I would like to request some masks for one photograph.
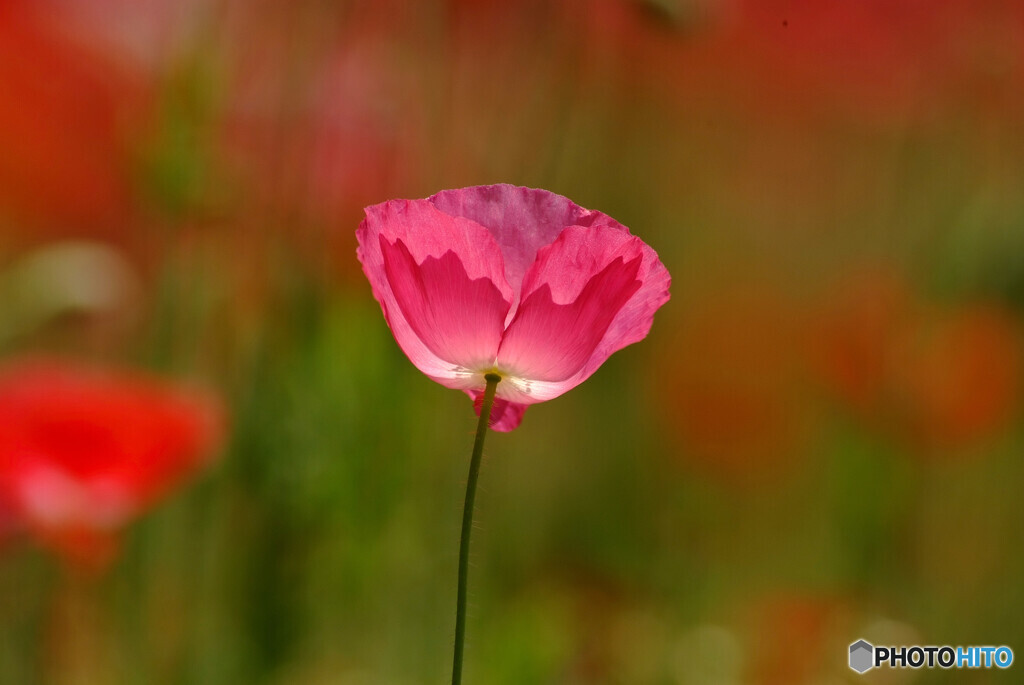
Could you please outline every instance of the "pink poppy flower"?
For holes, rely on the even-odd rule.
[[[221,405],[206,394],[183,390],[150,378],[131,374],[100,371],[58,361],[25,361],[7,364],[0,372],[0,519],[31,533],[41,544],[55,549],[69,560],[99,568],[111,560],[116,549],[117,531],[206,462],[224,434]]]
[[[587,379],[614,352],[647,336],[656,310],[669,299],[670,276],[653,249],[604,213],[581,208],[564,197],[545,191],[502,184],[444,191],[424,200],[394,200],[369,207],[357,233],[359,259],[399,346],[421,371],[442,385],[467,392],[479,407],[488,372],[501,376],[492,413],[492,428],[506,432],[517,427],[527,406],[555,398]]]

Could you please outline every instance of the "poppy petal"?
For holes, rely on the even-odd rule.
[[[394,298],[406,322],[412,331],[432,354],[454,367],[481,369],[491,366],[500,342],[509,305],[493,282],[486,278],[470,279],[458,256],[450,250],[439,258],[428,257],[418,265],[401,239],[394,246],[381,237],[380,242],[386,272]]]
[[[518,293],[524,278],[534,263],[541,248],[552,243],[566,227],[575,226],[612,228],[628,235],[628,230],[612,218],[600,212],[582,208],[567,198],[548,191],[504,184],[441,191],[430,198],[430,202],[445,214],[468,219],[488,229],[500,247],[504,258],[505,276],[512,289]]]
[[[369,207],[357,233],[359,244],[357,255],[398,344],[417,368],[446,387],[462,389],[483,386],[480,364],[490,366],[496,354],[505,318],[515,296],[505,279],[501,250],[488,230],[471,220],[445,215],[426,200],[396,200]]]
[[[626,263],[621,256],[591,278],[575,300],[567,305],[553,302],[551,285],[546,283],[524,301],[504,337],[498,356],[498,368],[507,369],[515,376],[536,381],[561,382],[574,376],[591,357],[617,313],[642,284],[635,278],[642,258],[638,255]]]
[[[565,229],[553,243],[539,251],[536,262],[524,279],[522,304],[506,334],[499,352],[498,366],[511,374],[503,388],[499,385],[499,396],[513,401],[530,404],[554,398],[584,381],[615,351],[646,336],[652,324],[654,313],[668,298],[669,276],[654,250],[626,231],[607,227],[574,227]],[[558,336],[542,341],[545,328],[560,331]]]

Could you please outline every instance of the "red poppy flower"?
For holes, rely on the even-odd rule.
[[[99,565],[110,559],[115,548],[117,531],[204,463],[221,438],[223,425],[220,405],[207,395],[174,387],[153,379],[131,374],[100,371],[54,361],[30,361],[10,364],[0,370],[0,509],[8,510],[20,527],[73,560]]]

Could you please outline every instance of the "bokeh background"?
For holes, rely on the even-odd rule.
[[[673,276],[673,299],[659,312],[648,340],[618,353],[588,382],[557,400],[530,409],[520,430],[488,438],[474,540],[466,681],[485,684],[760,685],[1011,682],[1020,672],[928,670],[855,674],[846,667],[847,646],[860,637],[876,644],[1008,645],[1024,656],[1024,539],[1021,388],[1024,345],[1024,5],[1016,0],[373,0],[0,0],[0,353],[7,362],[42,353],[203,383],[224,397],[230,434],[213,465],[176,488],[123,531],[118,557],[99,571],[18,534],[0,546],[0,683],[364,685],[448,682],[451,656],[459,518],[475,419],[467,399],[422,377],[395,345],[355,258],[354,233],[366,204],[497,181],[546,188],[621,220],[657,250]]]

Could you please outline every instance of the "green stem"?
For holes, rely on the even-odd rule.
[[[462,669],[465,635],[469,558],[469,546],[476,489],[482,459],[483,447],[496,390],[500,377],[496,374],[490,373],[485,376],[486,387],[481,407],[471,460],[464,506],[460,545],[458,577],[458,591],[452,685],[460,685],[462,678]]]

